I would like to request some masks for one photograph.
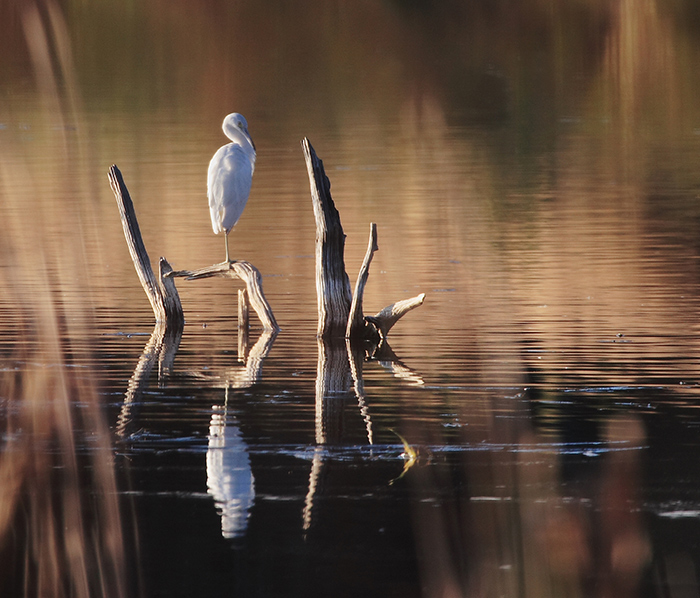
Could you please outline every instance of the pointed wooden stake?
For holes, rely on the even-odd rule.
[[[345,270],[344,257],[345,236],[340,221],[340,217],[330,194],[330,182],[325,173],[322,162],[317,156],[308,139],[301,141],[309,176],[312,201],[316,224],[316,281],[318,305],[318,320],[317,335],[323,338],[343,337],[346,329],[351,301],[351,292],[349,279]]]
[[[150,302],[157,322],[163,322],[181,327],[184,325],[184,317],[180,300],[173,281],[166,282],[166,277],[172,269],[165,259],[161,257],[160,266],[160,278],[156,278],[154,273],[141,235],[132,200],[121,173],[115,164],[109,168],[109,181],[117,202],[127,245],[139,279]]]
[[[390,305],[374,316],[363,316],[363,294],[369,275],[369,269],[374,252],[378,250],[376,224],[371,223],[369,245],[356,284],[354,294],[350,293],[350,286],[344,263],[344,249],[345,237],[338,212],[330,195],[330,182],[325,173],[322,161],[318,158],[308,139],[304,137],[302,144],[309,178],[312,201],[316,223],[316,279],[318,310],[318,321],[317,336],[326,339],[343,337],[355,340],[376,340],[385,338],[391,328],[406,313],[424,302],[425,294]]]

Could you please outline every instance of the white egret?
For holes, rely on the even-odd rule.
[[[225,117],[222,127],[224,133],[232,142],[223,146],[214,154],[208,166],[207,192],[213,231],[217,234],[223,231],[225,233],[226,261],[230,263],[228,241],[228,234],[240,218],[249,197],[256,158],[255,146],[248,131],[246,119],[240,113],[232,113]]]

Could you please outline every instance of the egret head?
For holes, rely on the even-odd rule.
[[[241,135],[250,142],[254,149],[256,148],[248,131],[248,127],[247,122],[244,116],[238,113],[231,113],[225,117],[222,126],[224,134],[230,139],[235,142],[239,142]]]

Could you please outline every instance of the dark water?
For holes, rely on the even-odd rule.
[[[700,351],[697,316],[700,311],[700,195],[699,14],[693,2],[379,2],[353,3],[159,2],[112,4],[28,0],[0,5],[0,420],[0,582],[3,596],[660,596],[698,596],[700,557]],[[282,332],[267,337],[253,317],[247,353],[239,353],[236,283],[226,280],[177,281],[187,322],[170,364],[151,359],[153,315],[132,265],[106,174],[117,163],[130,190],[152,263],[162,254],[176,269],[195,269],[223,259],[223,240],[212,235],[204,191],[207,161],[225,140],[219,128],[223,116],[234,110],[246,115],[258,152],[251,199],[231,237],[232,253],[255,264]],[[378,223],[379,241],[365,295],[366,313],[424,292],[426,301],[392,328],[385,352],[352,363],[344,341],[326,344],[316,339],[315,227],[300,139],[308,136],[325,165],[346,236],[346,268],[353,284],[367,247],[369,222]]]

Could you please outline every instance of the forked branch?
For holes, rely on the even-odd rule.
[[[109,168],[109,181],[117,202],[125,237],[138,277],[151,304],[157,322],[161,322],[180,327],[184,326],[184,317],[178,293],[172,281],[168,281],[165,277],[171,269],[165,258],[160,258],[159,279],[155,276],[141,235],[132,200],[121,173],[115,164]]]
[[[258,269],[250,263],[245,261],[234,261],[230,262],[224,262],[207,267],[192,271],[188,270],[173,271],[169,273],[168,277],[183,277],[187,280],[194,280],[213,277],[223,277],[242,280],[246,285],[247,294],[250,304],[258,316],[265,330],[277,332],[279,328],[271,308],[264,295],[262,287],[262,277]]]
[[[412,298],[399,301],[386,307],[374,316],[365,316],[365,320],[375,325],[381,338],[385,339],[389,331],[400,318],[410,311],[423,304],[425,297],[425,292],[419,295]]]
[[[344,257],[345,237],[338,212],[330,195],[330,182],[325,173],[322,161],[318,158],[309,141],[306,137],[302,143],[310,184],[311,194],[316,224],[316,280],[318,307],[318,336],[324,338],[336,338],[342,335],[353,340],[377,338],[384,339],[389,331],[402,316],[423,303],[425,294],[389,305],[374,316],[363,316],[363,294],[369,275],[369,269],[374,253],[378,249],[376,224],[371,224],[368,248],[356,282],[354,293],[350,294],[349,278],[345,270]]]

